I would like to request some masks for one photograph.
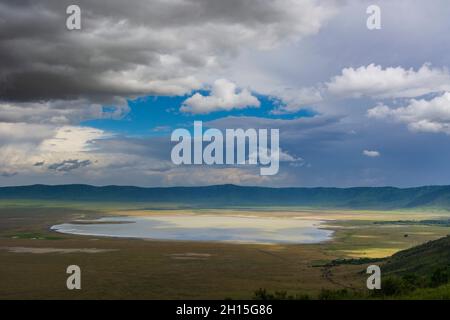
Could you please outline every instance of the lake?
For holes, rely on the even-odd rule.
[[[71,222],[52,226],[51,229],[57,232],[80,235],[149,239],[158,240],[213,241],[221,242],[270,244],[283,243],[287,244],[304,243],[319,243],[330,239],[334,231],[321,228],[321,221],[315,221],[298,218],[287,218],[252,216],[178,215],[159,216],[131,217],[107,217],[95,220]]]

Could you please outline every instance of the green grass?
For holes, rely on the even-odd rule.
[[[417,289],[410,293],[398,296],[397,299],[422,300],[450,300],[450,284],[446,284],[435,288],[425,288]]]

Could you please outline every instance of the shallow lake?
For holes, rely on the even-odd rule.
[[[67,223],[51,226],[52,230],[63,233],[82,235],[117,237],[163,240],[212,241],[244,243],[262,243],[266,244],[285,243],[317,243],[331,239],[333,231],[321,228],[321,222],[301,219],[291,218],[226,216],[198,215],[170,215],[168,216],[126,217],[108,217],[95,220]]]

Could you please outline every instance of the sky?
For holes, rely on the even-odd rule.
[[[363,0],[163,0],[95,0],[0,0],[0,185],[57,184],[85,183],[94,185],[187,186],[222,184],[254,185],[275,187],[294,186],[316,187],[393,186],[404,187],[450,183],[450,19],[450,3],[445,0],[418,1],[412,0],[367,1]],[[223,130],[236,128],[279,129],[281,156],[279,174],[261,177],[258,166],[240,165],[175,165],[171,160],[171,132],[179,127],[192,130],[194,121],[203,120],[204,127]],[[66,8],[75,3],[81,8],[81,30],[68,30]],[[381,8],[381,29],[369,30],[366,24],[369,15],[366,11],[371,4]]]

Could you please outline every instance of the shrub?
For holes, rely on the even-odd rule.
[[[380,293],[383,295],[388,296],[392,296],[399,295],[406,292],[407,290],[405,283],[405,281],[400,278],[396,277],[391,277],[384,279],[382,282]]]
[[[437,268],[432,274],[430,278],[430,286],[433,287],[437,287],[444,284],[448,283],[450,279],[449,268]]]

